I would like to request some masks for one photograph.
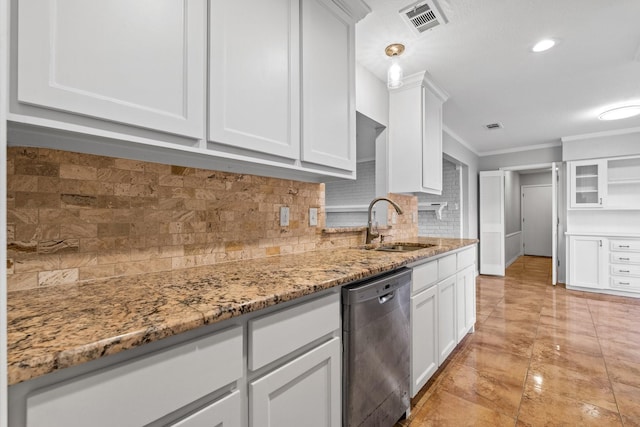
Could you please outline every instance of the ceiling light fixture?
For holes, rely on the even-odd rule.
[[[601,113],[598,117],[601,120],[609,121],[610,120],[616,120],[623,119],[640,115],[640,105],[627,105],[609,109]]]
[[[398,57],[404,52],[405,48],[404,44],[395,43],[397,44],[392,44],[386,47],[385,50],[386,55],[390,57],[392,61],[387,73],[387,85],[389,89],[397,88],[401,87],[403,83],[402,81],[403,77],[403,71],[398,62]]]
[[[535,44],[532,49],[532,51],[537,53],[545,51],[551,49],[556,43],[554,40],[550,39],[543,39]]]

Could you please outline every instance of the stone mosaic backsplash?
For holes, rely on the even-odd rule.
[[[7,153],[7,262],[9,291],[110,277],[161,271],[290,253],[299,253],[318,249],[362,244],[364,233],[324,234],[324,184],[320,184],[215,171],[40,148],[10,147]],[[417,212],[417,199],[411,196],[391,195],[408,213],[399,216],[396,224],[387,233],[393,239],[412,238],[418,234],[413,212]],[[279,212],[281,205],[290,207],[290,224],[286,227],[279,226]],[[309,207],[318,207],[318,227],[308,226]]]

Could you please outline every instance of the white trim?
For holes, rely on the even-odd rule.
[[[9,89],[9,78],[8,74],[9,64],[9,49],[10,7],[8,0],[0,0],[0,39],[0,230],[4,231],[0,236],[0,284],[0,427],[8,427],[8,405],[7,400],[8,386],[7,351],[7,299],[6,262],[7,256],[6,252],[7,244],[6,206],[7,196],[6,170],[7,160],[6,156],[7,138],[7,117],[9,101],[7,93]]]
[[[639,61],[640,61],[640,45],[638,45],[638,47],[634,56],[634,60]]]
[[[595,138],[612,136],[629,134],[636,133],[640,133],[640,127],[636,127],[634,128],[620,129],[579,135],[567,136],[561,138],[561,142],[569,142]]]
[[[325,206],[325,213],[333,213],[356,212],[367,212],[369,205],[336,205],[332,206]]]
[[[552,163],[542,163],[538,164],[534,164],[515,166],[503,167],[499,168],[500,170],[509,171],[522,171],[540,169],[550,168],[552,167]]]
[[[479,152],[479,156],[482,157],[494,155],[514,153],[518,152],[529,151],[540,149],[557,147],[562,145],[561,141],[556,142],[533,145],[530,145],[522,147],[517,147],[505,149],[486,151]]]
[[[457,134],[446,125],[443,122],[443,131],[446,133],[464,147],[470,151],[477,156],[481,156],[479,154],[473,147]]]
[[[522,240],[522,230],[507,234],[505,237],[505,252],[506,254],[507,243],[509,240],[511,238],[519,236],[519,243],[518,245],[519,249],[517,254],[505,263],[505,268],[509,267],[512,263],[516,261],[519,257],[523,255]]]

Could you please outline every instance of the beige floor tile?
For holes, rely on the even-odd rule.
[[[620,414],[635,420],[640,420],[640,388],[620,383],[613,383],[614,392],[618,405]]]
[[[616,359],[614,358],[610,359],[605,357],[605,360],[610,380],[615,383],[621,383],[640,388],[640,363],[628,362],[630,361]],[[640,402],[638,402],[639,406]]]

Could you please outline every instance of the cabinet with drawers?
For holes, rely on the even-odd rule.
[[[609,273],[610,277],[609,286],[613,289],[631,292],[640,292],[640,239],[636,240],[624,239],[615,239],[610,240]]]

